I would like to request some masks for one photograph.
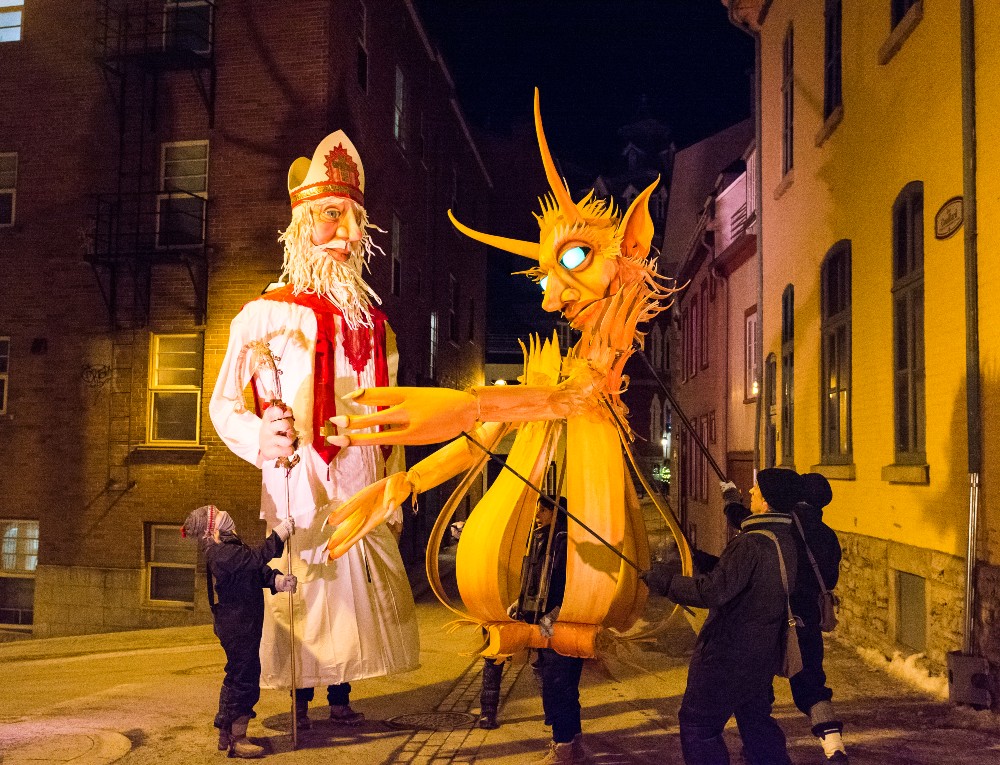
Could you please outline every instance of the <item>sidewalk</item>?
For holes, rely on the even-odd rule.
[[[223,762],[224,755],[216,751],[211,725],[224,659],[209,626],[0,643],[0,659],[5,669],[4,705],[0,714],[0,761],[5,765],[68,763],[75,765],[193,765]],[[523,657],[514,658],[505,672],[499,730],[487,731],[472,727],[477,712],[481,660],[468,653],[476,647],[479,633],[470,627],[447,630],[454,617],[417,584],[423,666],[408,674],[356,682],[352,700],[370,718],[360,729],[339,728],[327,721],[321,692],[310,712],[315,726],[301,733],[298,751],[291,751],[287,695],[265,689],[249,734],[269,750],[268,762],[300,765],[403,763],[426,765],[484,763],[526,765],[543,754],[548,740],[535,680]],[[1000,763],[1000,738],[995,715],[950,707],[866,665],[856,651],[829,640],[827,667],[853,765],[963,765]],[[655,641],[616,658],[587,662],[581,685],[585,738],[593,765],[681,763],[676,721],[694,635],[679,621]],[[787,682],[778,679],[776,714],[787,734],[792,761],[799,765],[824,761],[806,718],[791,706]],[[734,763],[740,762],[738,736],[732,727],[726,733]]]

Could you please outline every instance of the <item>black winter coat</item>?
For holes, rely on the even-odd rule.
[[[780,666],[781,644],[787,624],[787,608],[776,549],[773,541],[762,534],[748,532],[766,529],[774,534],[781,547],[790,588],[795,581],[798,561],[791,515],[770,512],[751,516],[742,523],[742,533],[731,540],[711,572],[694,577],[673,576],[666,596],[678,604],[710,608],[709,616],[698,637],[692,662],[700,664],[732,689],[734,694],[753,693],[771,682]]]
[[[284,542],[272,532],[260,547],[252,548],[248,546],[234,534],[224,536],[219,544],[210,544],[206,551],[206,562],[210,576],[209,587],[213,580],[217,601],[213,609],[216,631],[219,636],[238,634],[260,635],[264,614],[263,588],[268,588],[274,593],[275,577],[282,572],[269,568],[267,562],[282,555]]]
[[[807,625],[818,625],[820,618],[818,602],[820,587],[806,550],[806,543],[814,557],[827,589],[832,591],[838,582],[842,550],[836,534],[822,519],[823,511],[803,502],[798,504],[795,509],[795,514],[801,524],[804,540],[795,528],[795,536],[798,549],[798,575],[791,599],[793,613],[801,618]]]

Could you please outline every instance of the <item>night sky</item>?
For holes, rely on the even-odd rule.
[[[538,86],[546,134],[554,157],[566,173],[573,172],[584,182],[615,169],[623,144],[617,130],[636,118],[643,103],[648,114],[670,127],[675,144],[681,149],[748,116],[753,60],[753,40],[728,22],[726,9],[719,0],[470,0],[414,0],[433,44],[440,50],[456,86],[458,99],[475,134],[507,135],[518,124],[531,134],[533,91]],[[525,277],[509,275],[527,264],[518,257],[493,251],[489,265],[489,333],[522,336],[528,331],[543,331],[555,317],[540,311],[541,291]],[[505,219],[522,221],[538,234],[531,217],[540,188],[532,189],[523,211],[514,211]],[[507,230],[491,232],[527,238],[533,233]]]
[[[452,75],[468,121],[476,127],[505,132],[515,120],[530,119],[534,86],[540,87],[543,116],[553,151],[582,164],[597,164],[621,148],[615,131],[634,116],[644,96],[652,114],[671,127],[678,147],[686,146],[749,115],[753,47],[751,38],[728,23],[726,9],[719,0],[530,0],[415,0],[429,34],[442,53]]]

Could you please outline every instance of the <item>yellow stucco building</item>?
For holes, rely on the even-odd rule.
[[[772,0],[727,1],[733,21],[757,37],[762,278],[759,302],[763,368],[774,365],[777,407],[760,415],[773,420],[775,444],[765,444],[769,429],[763,426],[759,454],[775,453],[775,463],[828,476],[834,493],[824,519],[839,532],[844,549],[840,635],[857,644],[886,652],[925,653],[933,669],[941,670],[949,653],[967,648],[995,663],[1000,659],[1000,624],[994,624],[1000,560],[1000,441],[988,426],[1000,400],[1000,322],[990,300],[997,277],[1000,152],[1000,6],[992,2],[921,0]],[[964,624],[971,505],[978,513],[972,630]],[[972,132],[963,133],[963,104],[978,128],[977,169],[963,158]],[[978,299],[967,305],[966,261],[978,262]],[[974,15],[974,40],[963,49],[962,14]],[[963,52],[978,95],[963,97]],[[971,337],[979,340],[979,359],[966,336],[966,315],[973,316]],[[972,358],[973,386],[967,386],[967,360]],[[981,381],[981,408],[976,403],[976,382]],[[978,230],[967,214],[978,211]],[[970,490],[974,473],[981,490]]]

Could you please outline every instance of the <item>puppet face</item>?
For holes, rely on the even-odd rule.
[[[313,223],[311,237],[312,244],[323,249],[336,261],[342,263],[348,261],[362,236],[362,229],[357,220],[353,202],[346,197],[327,197],[310,208]]]
[[[619,284],[617,249],[613,228],[588,225],[556,225],[542,240],[539,250],[539,265],[533,272],[544,292],[542,308],[550,312],[561,312],[574,328],[581,328],[596,311],[599,302],[615,292]]]

